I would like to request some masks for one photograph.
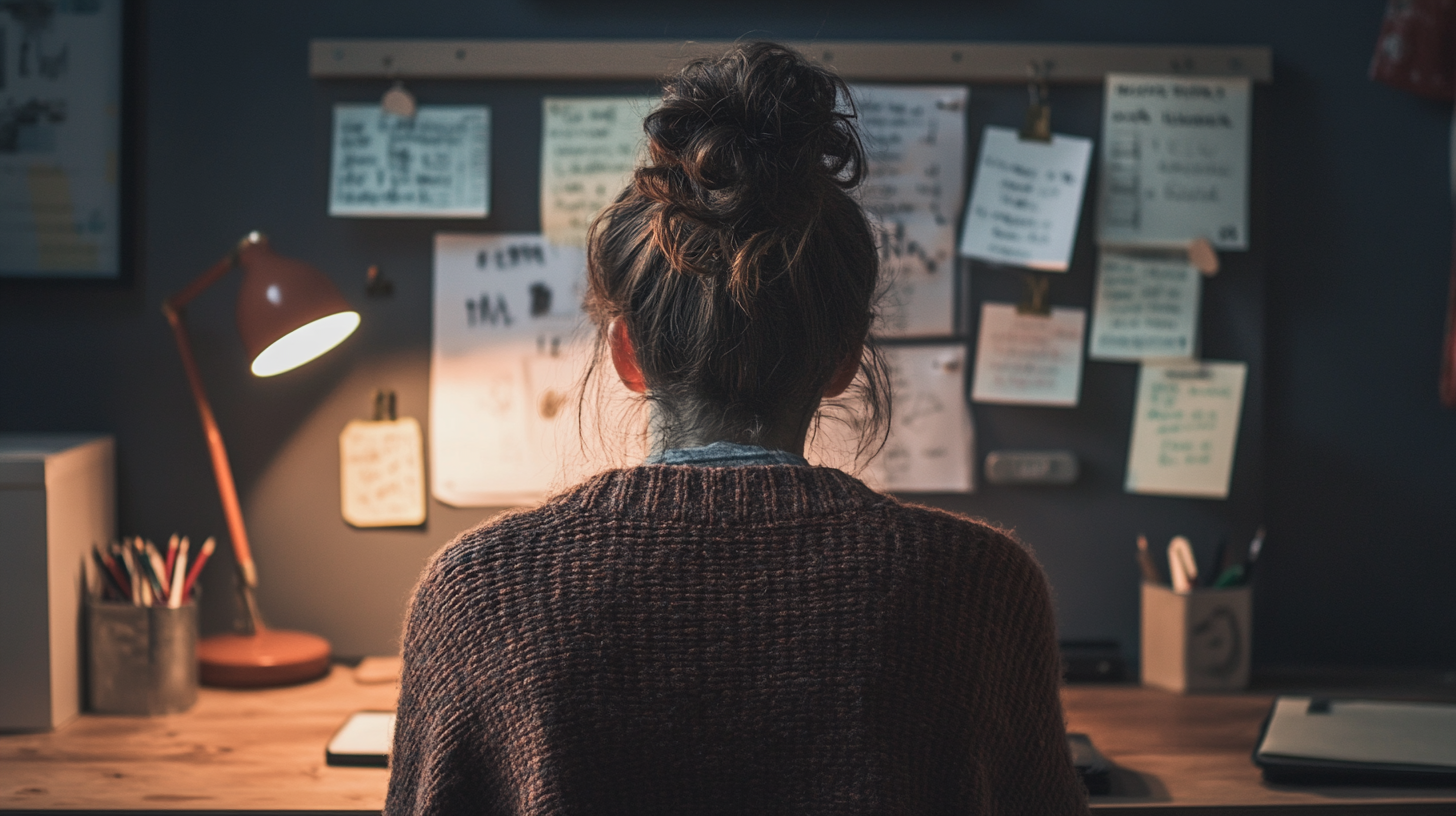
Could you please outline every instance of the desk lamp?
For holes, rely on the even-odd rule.
[[[171,326],[206,436],[238,572],[239,593],[246,612],[244,631],[203,638],[198,645],[201,681],[216,686],[271,686],[304,681],[324,674],[329,666],[330,646],[325,639],[311,634],[266,628],[256,598],[257,576],[227,455],[193,355],[184,320],[183,308],[237,266],[244,272],[236,307],[237,324],[255,376],[271,376],[296,368],[333,348],[355,330],[360,320],[328,277],[310,265],[275,254],[264,236],[255,231],[244,238],[237,248],[162,305]]]

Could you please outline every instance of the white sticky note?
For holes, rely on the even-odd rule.
[[[421,217],[484,218],[489,212],[489,149],[490,109],[482,106],[421,106],[411,119],[385,113],[378,104],[341,104],[335,106],[330,185],[329,215],[359,217]]]
[[[646,144],[642,121],[658,100],[651,97],[545,97],[542,101],[542,139],[540,189],[541,225],[548,242],[584,249],[587,232],[594,216],[620,194],[643,156]]]
[[[1105,87],[1098,241],[1105,244],[1180,247],[1201,236],[1221,250],[1242,250],[1248,247],[1248,169],[1250,134],[1250,82],[1248,78],[1108,74]]]
[[[878,234],[881,270],[885,291],[879,309],[881,318],[874,331],[882,337],[900,337],[947,335],[954,333],[955,230],[964,193],[965,135],[968,88],[961,86],[914,86],[857,84],[851,87],[860,132],[867,156],[866,174],[858,194]]]
[[[1227,498],[1247,368],[1243,362],[1178,361],[1166,362],[1147,361],[1141,366],[1125,486],[1127,492],[1223,499]]]
[[[984,302],[982,309],[977,345],[972,397],[975,402],[1068,407],[1075,407],[1079,400],[1086,310],[1078,308],[1053,308],[1049,315],[1019,314],[1013,304]]]
[[[1202,275],[1186,260],[1141,258],[1104,251],[1100,254],[1093,313],[1089,357],[1102,360],[1137,360],[1149,358],[1193,358],[1198,324],[1202,281]]]
[[[1051,143],[1024,140],[1012,129],[988,126],[984,132],[959,253],[985,261],[1064,273],[1069,267],[1080,214],[1092,147],[1091,139],[1054,134]]]
[[[432,495],[451,506],[512,506],[539,502],[545,495],[615,463],[604,458],[611,451],[586,445],[591,456],[584,455],[579,427],[596,432],[596,401],[580,403],[586,413],[578,427],[579,381],[585,370],[594,335],[581,310],[586,255],[581,249],[549,243],[539,234],[439,234],[435,240],[433,338],[430,382]],[[622,390],[613,377],[608,384]]]
[[[411,526],[425,523],[426,513],[422,434],[418,423],[412,416],[395,420],[373,421],[352,421],[347,423],[340,437],[342,515],[347,522],[355,527]]]

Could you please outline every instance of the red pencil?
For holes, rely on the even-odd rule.
[[[214,537],[209,537],[204,543],[189,571],[182,592],[181,599],[184,604],[190,596],[194,584],[201,570],[216,547]]]

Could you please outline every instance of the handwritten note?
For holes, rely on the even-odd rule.
[[[894,410],[885,446],[858,471],[859,478],[877,490],[908,493],[925,492],[969,492],[974,490],[975,440],[971,414],[965,396],[966,348],[961,344],[922,346],[888,346],[881,349],[888,369]],[[809,442],[806,456],[812,463],[853,471],[857,468],[855,458],[862,435],[869,432],[850,417],[838,416],[831,407]]]
[[[397,420],[375,421],[352,421],[347,423],[340,437],[342,516],[350,524],[357,527],[408,526],[423,524],[426,518],[425,487],[421,428],[414,418],[406,417]]]
[[[1126,492],[1227,499],[1247,367],[1243,362],[1209,362],[1159,363],[1145,362],[1141,368],[1125,485]]]
[[[1241,250],[1248,247],[1248,161],[1250,130],[1250,88],[1249,79],[1109,74],[1105,86],[1099,232],[1101,243],[1156,246],[1183,246],[1201,236],[1220,249]]]
[[[1090,139],[1054,134],[1051,143],[1022,140],[1014,130],[998,127],[986,127],[982,140],[976,176],[967,210],[960,251],[962,255],[992,262],[1065,273],[1069,266],[1081,208],[1092,144]]]
[[[883,450],[870,466],[876,482],[886,490],[898,492],[968,492],[974,489],[974,431],[965,392],[966,347],[955,345],[886,347],[894,407],[889,437]]]
[[[1082,350],[1086,311],[1079,308],[1053,308],[1050,315],[1019,314],[1013,304],[986,302],[982,304],[972,395],[975,402],[1073,407],[1078,404],[1082,369]]]
[[[331,216],[479,218],[489,213],[489,108],[480,106],[422,106],[411,119],[384,113],[378,104],[341,104],[335,106],[329,212]]]
[[[856,85],[851,88],[868,162],[866,178],[860,189],[863,204],[877,230],[882,274],[887,283],[877,334],[889,337],[948,335],[954,332],[955,229],[964,192],[965,123],[968,89],[964,87]]]
[[[657,100],[647,97],[545,97],[542,101],[543,110],[540,197],[542,230],[548,241],[565,246],[584,247],[587,231],[595,215],[613,200],[627,184],[646,146],[642,122]]]
[[[1149,358],[1188,358],[1193,356],[1198,323],[1202,277],[1187,260],[1163,260],[1128,256],[1104,251],[1100,255],[1092,324],[1089,357],[1105,360],[1135,360]]]
[[[583,250],[552,244],[536,234],[439,234],[435,240],[433,345],[431,363],[431,437],[432,490],[437,499],[455,506],[503,506],[536,503],[553,489],[565,486],[605,467],[604,461],[585,456],[577,430],[578,382],[585,369],[591,335],[580,310],[585,263]]]

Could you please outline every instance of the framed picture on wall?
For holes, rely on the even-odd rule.
[[[127,30],[136,13],[120,0],[9,0],[0,3],[0,279],[121,281],[125,275],[130,218],[123,198],[130,172],[127,147],[130,116],[127,103]]]

